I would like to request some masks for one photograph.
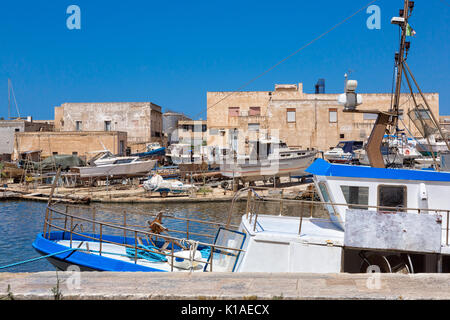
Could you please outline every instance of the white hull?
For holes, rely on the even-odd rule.
[[[223,176],[231,178],[240,178],[247,181],[263,179],[273,177],[288,176],[303,175],[306,168],[314,161],[316,153],[307,151],[304,155],[293,158],[285,159],[279,159],[253,160],[241,160],[245,163],[239,163],[240,161],[235,161],[228,159],[224,159],[223,163],[220,164],[220,171]]]
[[[80,173],[80,177],[82,178],[86,177],[125,176],[139,175],[146,174],[151,171],[156,164],[157,160],[151,160],[147,161],[139,161],[128,163],[107,165],[95,167],[78,167]]]

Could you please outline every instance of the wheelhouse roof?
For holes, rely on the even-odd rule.
[[[428,170],[393,169],[376,168],[364,166],[347,165],[337,164],[332,164],[322,159],[316,159],[305,171],[311,174],[319,176],[339,177],[360,178],[381,179],[402,180],[425,181],[435,181],[450,182],[450,172],[440,172]]]

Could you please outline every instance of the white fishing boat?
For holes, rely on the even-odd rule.
[[[266,180],[274,177],[289,176],[300,176],[305,174],[304,171],[314,160],[317,153],[316,151],[304,150],[294,148],[290,148],[283,142],[274,138],[269,139],[261,139],[257,141],[250,141],[251,149],[251,154],[233,157],[230,156],[223,158],[220,164],[220,172],[224,177],[239,179],[245,182],[259,180]]]
[[[350,163],[356,160],[355,155],[355,151],[359,150],[363,148],[363,141],[340,141],[337,146],[330,150],[324,153],[324,157],[327,161],[335,163]]]
[[[94,164],[96,166],[110,165],[118,161],[120,161],[120,162],[129,160],[132,161],[140,158],[136,156],[126,157],[128,156],[117,156],[108,151],[103,151],[98,154],[90,160],[90,163]]]
[[[440,153],[448,151],[448,148],[446,142],[442,140],[438,140],[435,135],[431,135],[427,137],[429,138],[428,139],[424,138],[418,140],[417,146],[417,150],[424,156],[430,157],[432,152],[435,156],[439,156]]]
[[[158,160],[150,160],[142,161],[137,157],[126,157],[128,158],[114,160],[112,163],[95,166],[78,167],[72,168],[79,172],[81,178],[98,177],[126,177],[148,175],[155,166]]]

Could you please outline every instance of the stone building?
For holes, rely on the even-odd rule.
[[[256,139],[262,135],[268,134],[277,137],[286,142],[288,146],[325,151],[335,146],[339,141],[350,140],[361,140],[366,141],[371,132],[376,119],[373,114],[353,113],[343,113],[343,105],[337,104],[339,94],[309,94],[303,92],[303,84],[275,85],[275,91],[229,92],[207,92],[207,111],[208,145],[229,146],[240,154],[248,153],[248,139]],[[388,111],[391,107],[391,94],[379,93],[372,93],[366,94],[360,93],[363,98],[363,104],[358,106],[358,110],[377,110]],[[399,125],[400,129],[408,129],[413,135],[418,136],[418,132],[406,114],[414,106],[410,95],[402,94],[400,102],[400,109],[404,112]],[[434,114],[439,118],[439,93],[425,93],[426,98]]]
[[[167,140],[168,145],[179,142],[178,127],[178,125],[179,121],[188,120],[192,120],[180,112],[168,111],[163,113],[163,133]]]
[[[160,106],[150,102],[115,102],[113,103],[65,103],[55,108],[55,131],[72,131],[91,132],[104,131],[106,132],[113,131],[127,132],[128,146],[132,151],[144,149],[146,143],[155,142],[163,143],[162,124],[162,111]]]
[[[183,120],[178,122],[178,131],[179,143],[190,144],[193,146],[206,146],[208,141],[207,134],[207,120]]]
[[[54,155],[75,155],[88,160],[100,152],[106,149],[115,154],[124,155],[127,148],[127,133],[115,131],[81,131],[63,132],[20,132],[15,134],[15,139],[13,159],[18,159],[20,154],[34,150],[41,151],[41,157],[43,158]]]
[[[11,155],[14,150],[14,145],[15,133],[22,132],[32,132],[49,131],[53,131],[54,126],[52,121],[34,121],[30,116],[25,119],[7,120],[0,120],[0,154],[7,154]]]

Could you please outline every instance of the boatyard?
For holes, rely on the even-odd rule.
[[[417,59],[426,47],[411,25],[425,29],[423,20],[432,17],[426,4],[405,0],[380,8],[382,0],[374,0],[354,12],[323,33],[308,27],[317,37],[233,91],[223,82],[205,85],[190,81],[188,73],[179,72],[168,66],[164,74],[177,75],[160,88],[143,75],[150,70],[158,78],[166,58],[174,65],[175,56],[166,53],[157,66],[139,65],[139,76],[130,77],[134,65],[119,73],[127,81],[101,76],[103,66],[94,67],[102,80],[90,96],[79,71],[64,76],[80,83],[49,97],[50,104],[43,113],[49,120],[36,120],[31,116],[21,117],[12,80],[8,77],[8,118],[0,121],[0,300],[314,300],[450,300],[450,120],[446,87],[426,73],[428,59]],[[320,43],[364,13],[371,15],[361,35],[352,28],[339,36],[327,54],[334,62],[345,61],[346,72],[342,72],[318,51],[308,58],[309,46],[320,48]],[[297,79],[299,73],[277,68],[278,75],[264,85],[253,83],[300,53],[318,71],[300,72],[306,83],[277,83],[277,79]],[[67,31],[82,34],[78,4],[66,9],[74,14],[67,21]],[[204,108],[197,114],[188,108],[195,86],[202,88]],[[258,304],[244,310],[245,315],[277,313],[268,305]],[[174,316],[200,315],[192,304],[171,311]],[[367,43],[381,41],[383,51],[362,46],[369,32],[378,32]],[[363,60],[376,61],[380,66],[368,72],[352,71],[369,67]],[[142,51],[129,46],[134,55],[123,59],[132,64]],[[219,308],[210,308],[201,316],[218,317]],[[331,75],[310,83],[321,71]],[[277,49],[284,47],[267,31]],[[145,83],[145,93],[140,96],[138,82]],[[144,50],[157,57],[160,53],[153,48]],[[168,107],[176,102],[182,112]],[[335,47],[346,48],[345,56]],[[376,71],[378,78],[367,77]],[[215,67],[225,63],[214,60]],[[105,63],[111,63],[104,51]]]

